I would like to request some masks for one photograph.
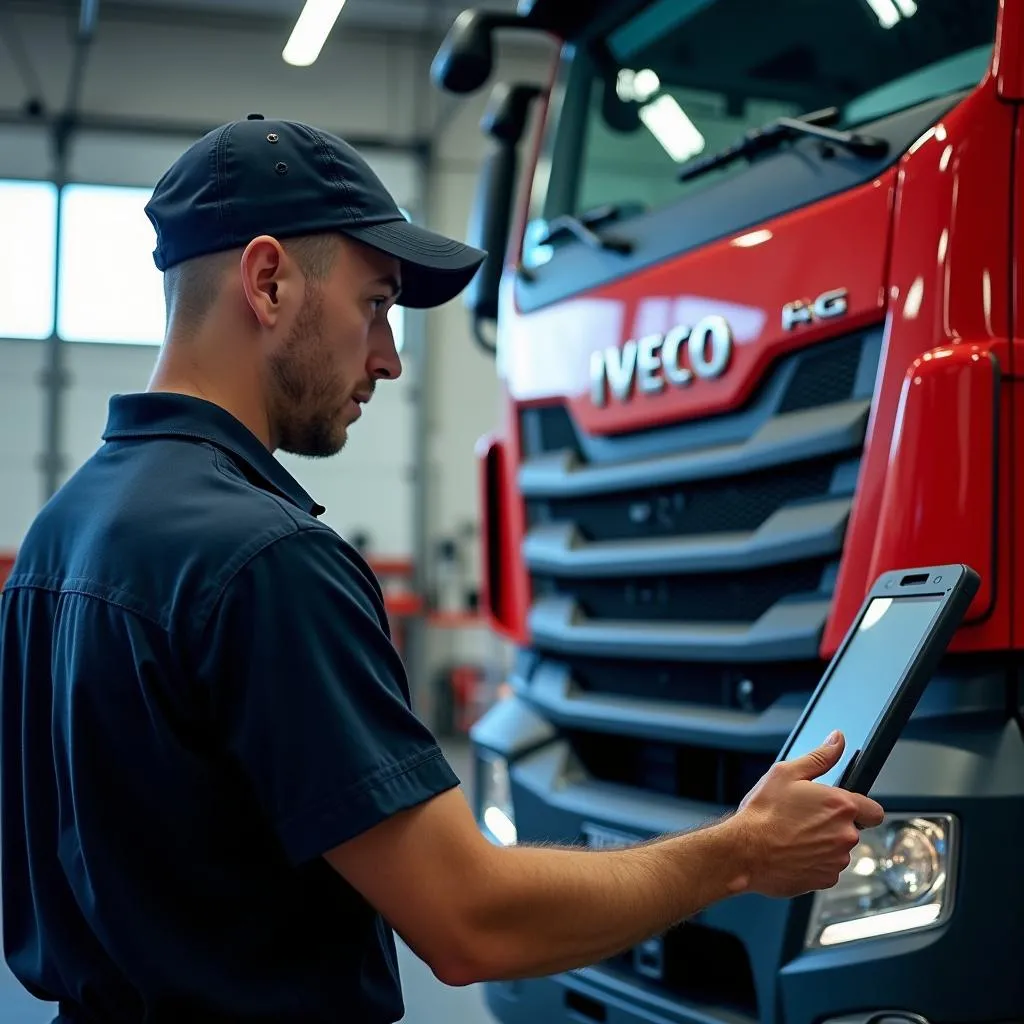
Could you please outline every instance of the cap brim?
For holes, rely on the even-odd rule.
[[[343,229],[345,234],[400,260],[402,273],[402,287],[398,302],[402,306],[421,309],[437,307],[455,298],[470,282],[486,257],[486,252],[421,227],[402,219],[374,225]]]

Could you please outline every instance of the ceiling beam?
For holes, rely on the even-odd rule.
[[[168,138],[178,137],[191,143],[220,125],[212,123],[174,120],[162,118],[149,118],[91,114],[86,112],[75,114],[74,127],[76,132],[92,132]],[[382,135],[357,135],[349,133],[344,137],[354,148],[422,156],[429,152],[430,140],[414,138],[404,141]],[[33,115],[18,110],[0,109],[0,126],[35,127],[53,130],[57,123],[60,115]]]
[[[13,19],[9,16],[6,8],[0,7],[0,50],[5,46],[25,89],[27,103],[40,102],[44,94],[43,84],[33,64],[20,33]]]
[[[245,31],[287,31],[294,23],[294,17],[251,10],[243,12],[213,8],[201,8],[168,0],[156,3],[134,3],[123,0],[104,0],[101,11],[101,21],[149,25],[186,27],[198,29]],[[358,17],[346,21],[345,36],[356,41],[377,42],[384,38],[401,38],[423,42],[425,37],[434,45],[439,44],[449,26],[446,21],[440,27],[435,19],[425,20],[425,24],[403,27],[401,23],[366,20]],[[0,0],[0,8],[7,12],[36,16],[67,16],[78,11],[78,0]]]

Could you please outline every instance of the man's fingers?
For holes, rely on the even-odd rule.
[[[830,734],[822,745],[799,758],[789,762],[791,773],[802,780],[813,780],[822,775],[834,766],[841,756],[845,746],[845,740],[841,732],[837,730]]]
[[[884,811],[881,805],[869,798],[857,794],[853,794],[856,798],[856,813],[855,820],[858,825],[865,828],[871,828],[882,824],[884,817]]]

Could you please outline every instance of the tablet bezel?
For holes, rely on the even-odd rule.
[[[873,601],[880,598],[940,597],[938,608],[929,628],[919,641],[899,680],[875,721],[862,748],[856,751],[843,774],[834,786],[867,795],[896,743],[967,612],[980,586],[980,576],[965,564],[946,564],[888,571],[878,577],[867,593],[855,618],[779,753],[778,760],[786,760],[795,741],[832,677]],[[836,722],[835,728],[842,730],[842,722]]]

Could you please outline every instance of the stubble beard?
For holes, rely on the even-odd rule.
[[[322,317],[322,298],[314,291],[307,298],[283,347],[271,360],[270,367],[274,394],[272,404],[279,449],[288,453],[311,458],[329,457],[341,451],[347,439],[347,431],[343,416],[345,389],[339,390],[338,382],[324,374],[322,367],[325,350]]]

